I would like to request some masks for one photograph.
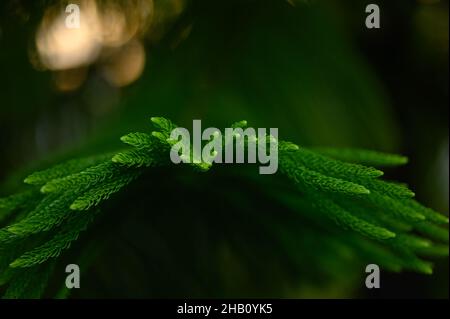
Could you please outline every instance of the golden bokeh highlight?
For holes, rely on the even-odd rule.
[[[144,40],[151,41],[160,38],[172,21],[181,14],[185,7],[185,0],[115,0],[107,1],[85,0],[80,0],[70,2],[79,6],[80,28],[71,28],[66,25],[66,19],[74,13],[66,11],[67,2],[60,2],[47,8],[37,30],[35,38],[35,50],[30,53],[30,61],[37,70],[49,70],[53,72],[54,88],[65,93],[79,89],[86,80],[90,65],[97,64],[101,76],[112,86],[121,87],[131,84],[139,78],[144,71],[146,56],[146,52],[143,44]],[[183,37],[187,36],[190,32],[186,32]]]
[[[47,9],[36,33],[36,47],[38,62],[34,61],[33,65],[38,65],[38,69],[46,69],[54,71],[53,81],[57,90],[64,92],[74,91],[81,86],[86,78],[86,67],[97,62],[102,63],[103,52],[114,48],[113,54],[107,54],[107,61],[102,69],[107,81],[111,84],[117,86],[123,86],[132,83],[142,74],[145,63],[145,50],[143,46],[136,38],[148,26],[153,10],[153,4],[152,0],[131,1],[126,3],[114,2],[99,3],[85,0],[77,3],[80,9],[80,28],[69,28],[66,24],[66,19],[72,13],[66,13],[63,5],[55,5]]]
[[[107,62],[103,65],[102,72],[106,80],[112,85],[118,87],[123,87],[137,80],[143,72],[145,64],[145,50],[141,42],[137,40],[133,40],[115,52],[111,54]]]
[[[54,72],[53,77],[54,84],[56,89],[62,92],[69,92],[77,90],[81,86],[85,80],[87,76],[87,68],[75,68],[77,69],[72,69]]]
[[[94,1],[83,1],[80,5],[82,8],[82,22],[79,28],[68,28],[66,25],[66,14],[64,9],[59,6],[49,7],[45,13],[36,35],[36,46],[41,63],[47,68],[51,70],[58,70],[71,69],[92,63],[98,56],[102,47],[101,38],[101,27],[99,23],[97,9]]]

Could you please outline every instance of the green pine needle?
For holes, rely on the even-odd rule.
[[[395,154],[384,153],[375,151],[359,149],[333,148],[313,148],[313,150],[321,154],[341,161],[364,165],[368,166],[379,167],[384,167],[404,165],[408,163],[408,159],[407,157]]]
[[[326,157],[315,152],[304,148],[300,148],[297,152],[293,153],[296,161],[313,170],[336,177],[348,179],[352,177],[369,178],[374,178],[382,176],[383,172],[372,167],[367,167],[357,164],[346,163]]]
[[[28,176],[24,181],[26,184],[37,185],[42,185],[52,180],[65,177],[72,174],[77,173],[89,167],[94,166],[103,162],[109,159],[113,155],[109,154],[100,154],[102,155],[93,156],[79,159],[75,159],[67,161],[61,164],[56,165],[48,169],[41,171],[36,172]]]
[[[87,210],[92,207],[97,206],[101,202],[108,199],[112,194],[119,192],[122,188],[126,186],[132,181],[138,177],[138,172],[130,172],[106,182],[100,184],[90,189],[78,198],[70,205],[70,209],[75,210]]]
[[[315,205],[318,209],[326,214],[331,218],[336,221],[336,223],[344,227],[347,227],[364,235],[370,237],[374,239],[383,240],[396,237],[395,233],[385,228],[377,226],[359,218],[353,215],[337,204],[331,200],[326,199],[316,195],[318,194],[310,193],[308,195],[313,201],[313,205]]]
[[[70,219],[53,238],[42,245],[35,248],[25,253],[10,264],[11,268],[22,268],[31,267],[42,263],[48,260],[48,259],[58,257],[62,252],[70,247],[71,243],[77,239],[80,233],[86,229],[88,225],[93,219],[94,214],[87,214],[83,215],[73,216]]]
[[[365,260],[375,261],[387,269],[398,271],[405,269],[427,274],[432,274],[432,264],[420,257],[448,256],[449,231],[445,226],[449,221],[447,217],[413,200],[414,193],[404,185],[379,179],[383,172],[371,166],[393,166],[407,163],[407,157],[364,150],[336,149],[306,149],[288,141],[278,140],[279,160],[279,172],[286,177],[281,187],[268,177],[256,179],[272,200],[294,210],[304,217],[317,223],[334,235],[334,239],[316,238],[336,247],[352,249],[356,255]],[[130,148],[119,152],[71,160],[32,174],[25,179],[25,183],[40,186],[41,192],[35,187],[13,195],[0,199],[0,221],[5,220],[6,226],[0,229],[0,285],[8,284],[5,298],[41,297],[48,279],[52,272],[52,261],[57,260],[92,222],[96,216],[94,208],[103,202],[115,200],[112,195],[125,189],[133,181],[145,178],[144,172],[162,166],[173,167],[169,157],[170,148],[174,141],[170,140],[170,134],[177,126],[169,120],[161,117],[152,117],[151,121],[155,129],[148,133],[131,133],[120,138]],[[295,249],[296,236],[301,236],[291,224],[287,230],[282,224],[275,225],[267,215],[261,214],[260,221],[283,246],[290,258],[299,261]],[[196,171],[207,172],[213,167],[212,161],[186,164]],[[246,120],[233,123],[234,128],[243,128],[247,126]],[[341,228],[326,221],[333,219]],[[287,213],[283,210],[276,213],[282,217]],[[266,135],[266,141],[274,138]]]

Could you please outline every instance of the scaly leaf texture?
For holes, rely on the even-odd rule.
[[[408,269],[428,274],[432,272],[431,264],[417,256],[443,256],[448,245],[448,218],[422,205],[413,199],[414,193],[403,185],[378,179],[384,173],[376,168],[360,165],[383,166],[406,164],[407,158],[390,154],[360,150],[344,150],[330,149],[317,151],[300,147],[291,142],[279,140],[276,144],[279,152],[279,172],[289,178],[295,187],[291,192],[306,205],[292,205],[292,209],[304,214],[304,207],[310,207],[307,218],[325,224],[328,216],[345,230],[338,230],[331,222],[325,229],[336,229],[348,236],[336,237],[336,245],[347,245],[363,257],[381,261],[393,271]],[[72,160],[32,174],[25,179],[26,184],[39,185],[41,192],[34,188],[0,200],[0,219],[7,220],[9,224],[0,229],[0,284],[9,284],[5,297],[41,296],[52,262],[71,245],[95,218],[94,208],[141,176],[144,171],[155,167],[171,165],[169,158],[170,149],[175,141],[170,140],[170,134],[178,125],[163,117],[155,117],[150,119],[155,129],[148,133],[129,133],[120,139],[131,148],[117,152]],[[213,166],[211,162],[190,163],[195,170],[206,172]],[[294,257],[291,242],[296,233],[294,228],[289,236],[283,239],[283,243]],[[233,128],[243,128],[247,126],[246,120],[233,123]],[[280,201],[280,197],[275,195],[271,200]],[[273,236],[282,234],[281,228]],[[271,136],[266,136],[266,141],[273,140]]]
[[[321,147],[323,148],[316,147],[318,148],[313,148],[314,151],[328,157],[343,161],[357,164],[361,164],[366,166],[381,167],[397,166],[407,164],[408,162],[408,158],[404,156],[399,155],[380,152],[369,150],[359,149],[337,148],[329,148]]]
[[[121,141],[125,143],[138,149],[150,149],[155,146],[156,142],[154,137],[153,136],[146,133],[134,132],[136,133],[130,133],[126,135],[121,137]]]
[[[159,166],[163,164],[167,164],[167,158],[163,158],[160,154],[149,153],[146,149],[131,149],[115,154],[112,158],[112,162],[123,165],[129,167],[155,167]]]
[[[335,177],[348,179],[352,177],[369,178],[375,178],[383,175],[383,172],[374,168],[364,166],[357,164],[346,163],[323,156],[301,146],[297,152],[293,153],[297,162],[302,164],[310,169]]]
[[[15,274],[4,295],[2,299],[35,299],[40,298],[43,294],[46,288],[54,267],[54,263],[48,263],[30,269],[24,270]]]
[[[315,171],[313,171],[303,166],[297,164],[289,154],[285,153],[281,159],[280,168],[281,172],[288,176],[293,181],[300,186],[308,188],[313,188],[319,191],[334,193],[339,193],[347,195],[356,195],[369,194],[370,191],[361,185],[325,175]]]
[[[422,213],[412,208],[405,205],[400,201],[387,195],[374,192],[372,192],[370,196],[365,197],[360,200],[362,200],[369,203],[382,210],[387,211],[400,218],[408,222],[417,222],[425,220],[426,218]]]
[[[41,171],[36,172],[28,176],[24,181],[25,183],[33,185],[42,185],[52,180],[64,177],[81,171],[87,168],[104,162],[108,160],[113,154],[102,154],[100,155],[87,157],[85,158],[75,159],[67,161],[61,164],[56,165],[48,169]]]
[[[85,192],[79,197],[71,204],[70,209],[75,210],[87,210],[97,205],[101,202],[108,199],[109,197],[118,192],[139,176],[139,172],[131,171],[133,172],[127,172],[120,176],[99,184]]]
[[[413,199],[404,199],[400,201],[402,202],[401,203],[410,209],[414,210],[426,217],[428,220],[434,223],[441,224],[448,224],[449,222],[449,218],[435,211],[430,208],[424,206],[415,200]]]
[[[30,213],[27,217],[12,225],[7,227],[5,230],[20,237],[27,236],[41,232],[47,231],[61,224],[63,220],[67,217],[70,212],[69,206],[77,196],[77,194],[70,191],[71,190],[67,190],[61,195],[57,194],[53,194],[46,197],[38,204],[35,210]]]
[[[325,213],[338,224],[344,227],[347,227],[364,235],[373,238],[373,239],[384,240],[391,238],[396,237],[395,233],[385,228],[377,226],[359,218],[353,215],[343,208],[331,200],[322,197],[312,192],[308,192],[307,196],[313,200],[314,205],[320,210]]]
[[[77,239],[80,233],[86,229],[88,225],[93,220],[94,214],[90,213],[85,213],[83,214],[71,216],[67,222],[61,228],[54,237],[42,245],[31,250],[25,253],[10,264],[11,267],[16,268],[22,268],[31,267],[42,263],[48,260],[48,259],[58,257],[62,252],[70,247],[71,243]]]
[[[88,188],[113,176],[122,172],[122,168],[118,165],[109,160],[102,163],[88,168],[78,173],[72,174],[65,177],[55,179],[48,182],[41,188],[41,192],[45,193],[58,192],[62,192],[69,189],[73,191],[81,191]]]
[[[9,196],[10,197],[0,198],[0,223],[7,218],[13,213],[17,210],[25,208],[31,204],[35,203],[41,196],[37,190],[33,188],[34,189],[29,189],[20,193]]]

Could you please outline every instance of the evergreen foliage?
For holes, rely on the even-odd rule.
[[[292,185],[296,193],[289,191],[270,192],[273,198],[298,213],[311,212],[307,217],[316,220],[333,230],[335,226],[325,220],[332,220],[344,229],[355,234],[342,239],[348,247],[393,271],[407,269],[427,274],[433,272],[431,263],[420,258],[424,256],[448,256],[448,218],[422,205],[413,199],[414,193],[402,184],[381,180],[382,171],[373,167],[399,165],[407,163],[406,157],[364,150],[336,149],[307,149],[286,141],[278,141],[280,173],[285,177],[285,183]],[[32,174],[25,179],[28,189],[0,200],[0,221],[4,226],[0,231],[0,284],[6,286],[5,298],[36,298],[42,296],[57,258],[67,250],[91,224],[101,209],[100,204],[111,198],[135,180],[142,178],[145,171],[154,167],[174,165],[169,161],[169,150],[174,141],[170,140],[170,132],[177,126],[166,118],[156,117],[151,119],[155,129],[152,133],[130,133],[120,139],[131,148],[111,154],[107,154],[72,160]],[[287,246],[297,235],[274,224],[273,233]],[[212,162],[189,163],[196,170],[204,172],[212,168]],[[246,120],[235,123],[232,127],[246,127]],[[262,215],[261,219],[270,218]],[[285,248],[291,252],[293,248]]]

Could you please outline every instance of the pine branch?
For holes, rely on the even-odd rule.
[[[430,221],[434,223],[441,224],[448,224],[449,222],[449,218],[429,208],[424,206],[415,200],[413,199],[404,199],[400,202],[407,207],[412,210],[414,210],[424,216]]]
[[[372,180],[364,179],[360,179],[356,178],[351,180],[358,183],[368,188],[371,191],[382,194],[392,197],[399,198],[410,198],[416,195],[406,187],[402,185],[397,183],[380,180],[370,179]]]
[[[371,192],[363,186],[354,183],[320,174],[320,173],[313,171],[301,166],[294,166],[284,165],[282,171],[297,184],[302,187],[311,187],[319,191],[349,195],[366,195]]]
[[[421,222],[417,223],[413,226],[416,231],[424,235],[428,236],[433,239],[439,241],[446,243],[449,243],[449,234],[448,229],[443,228],[437,225],[435,225],[429,222]]]
[[[382,210],[387,211],[400,218],[408,222],[417,222],[425,220],[426,218],[422,213],[412,208],[405,205],[400,201],[387,195],[378,193],[373,191],[370,196],[365,197],[360,199],[367,202]]]
[[[5,228],[8,232],[20,237],[28,236],[37,233],[47,231],[61,224],[64,219],[67,218],[67,213],[70,212],[69,207],[78,194],[67,189],[62,195],[57,194],[53,194],[46,197],[38,204],[35,210],[30,213],[27,217],[12,225]]]
[[[294,157],[296,162],[302,164],[309,169],[329,175],[334,177],[347,179],[352,177],[369,178],[375,178],[383,175],[383,172],[374,168],[362,166],[362,165],[346,163],[326,157],[307,149],[303,148],[299,148],[298,152],[292,152],[290,155]]]
[[[138,149],[143,149],[148,150],[155,146],[156,142],[154,138],[150,135],[149,134],[136,132],[137,133],[130,133],[126,135],[121,137],[121,141],[125,143]]]
[[[38,200],[40,196],[39,192],[34,189],[30,189],[23,192],[16,194],[10,196],[5,198],[0,198],[0,223],[7,218],[13,213],[17,210],[25,208],[33,204]]]
[[[88,225],[92,222],[95,214],[89,213],[79,215],[71,216],[69,220],[64,224],[55,236],[44,244],[25,253],[10,264],[11,268],[22,268],[31,267],[42,263],[48,260],[48,259],[58,257],[62,252],[70,247],[71,243],[77,239],[80,233],[86,229]]]
[[[139,172],[135,172],[127,172],[120,176],[112,179],[103,183],[101,183],[85,192],[79,197],[70,205],[70,209],[75,210],[87,210],[93,207],[98,205],[102,201],[106,200],[115,193],[119,192],[122,188],[126,186],[139,176]]]
[[[374,239],[381,240],[385,240],[391,238],[396,237],[395,233],[385,228],[377,226],[359,218],[353,215],[337,204],[331,200],[322,197],[310,192],[306,195],[311,198],[313,202],[313,205],[317,207],[321,211],[326,214],[338,224],[344,227],[347,227],[364,235]]]
[[[376,261],[394,271],[408,269],[428,274],[432,273],[432,265],[418,256],[448,256],[448,229],[442,226],[448,223],[448,218],[412,199],[415,194],[404,185],[379,179],[383,172],[375,168],[361,165],[390,166],[403,164],[407,161],[406,157],[363,150],[314,149],[308,150],[288,141],[276,140],[267,134],[266,142],[275,141],[279,151],[279,170],[295,188],[295,195],[271,190],[270,180],[266,178],[262,187],[273,200],[285,205],[335,233],[336,245],[346,245],[362,258]],[[48,169],[32,174],[25,179],[25,183],[41,186],[41,192],[34,188],[0,199],[0,220],[8,220],[8,225],[0,230],[0,285],[9,284],[5,297],[41,296],[48,276],[51,272],[51,264],[73,243],[95,218],[94,207],[107,200],[113,200],[112,195],[124,190],[132,181],[142,179],[145,171],[162,166],[170,166],[169,153],[172,145],[177,142],[170,139],[171,132],[178,126],[166,118],[157,117],[150,119],[156,129],[150,133],[130,133],[120,139],[131,148],[119,152],[71,160]],[[276,225],[263,213],[260,217],[262,226],[267,223],[273,236],[279,236],[280,241],[293,259],[297,257],[290,244],[295,238],[295,229],[284,235],[283,225]],[[188,163],[194,170],[205,172],[212,168],[213,161],[200,161],[200,163]],[[246,120],[234,123],[231,127],[242,128],[247,126]],[[328,219],[334,220],[344,230],[339,230],[332,223],[326,224]],[[248,141],[243,141],[244,147],[248,148]],[[235,136],[235,143],[240,138]]]
[[[33,185],[42,185],[52,180],[65,177],[66,176],[77,173],[89,167],[97,165],[106,161],[111,158],[112,154],[102,154],[100,155],[94,156],[78,159],[74,159],[57,165],[45,170],[36,172],[28,176],[24,181],[25,183]]]
[[[369,166],[378,167],[384,167],[404,165],[408,163],[408,158],[404,156],[393,154],[378,152],[369,150],[357,149],[335,148],[313,148],[314,151],[328,157],[347,162]]]
[[[46,288],[48,281],[53,270],[54,264],[50,262],[49,264],[41,265],[38,267],[34,267],[28,270],[19,272],[15,275],[3,297],[5,299],[36,299],[41,297],[43,293]]]
[[[155,167],[159,166],[166,161],[160,156],[156,154],[151,153],[146,150],[140,149],[131,149],[118,153],[112,157],[112,162],[126,166],[131,167]]]

